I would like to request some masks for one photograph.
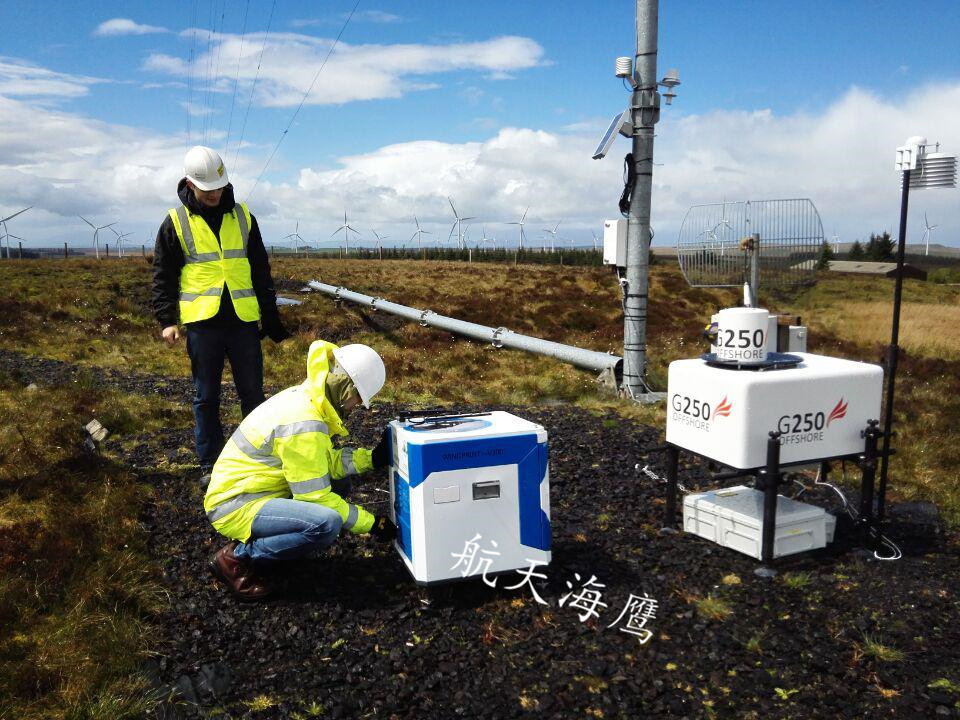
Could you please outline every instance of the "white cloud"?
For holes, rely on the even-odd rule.
[[[400,22],[404,19],[398,15],[380,10],[371,9],[354,12],[350,22],[365,22],[377,24],[390,24]],[[297,28],[338,24],[344,22],[350,14],[341,13],[337,15],[325,18],[314,18],[296,19],[290,22],[291,26]]]
[[[511,72],[543,64],[543,48],[532,39],[515,36],[501,36],[490,40],[436,45],[419,44],[355,45],[340,42],[314,86],[307,103],[316,105],[339,104],[353,101],[400,97],[407,92],[431,88],[437,85],[423,77],[456,71],[480,71],[500,78]],[[260,69],[255,102],[260,105],[282,107],[298,105],[328,53],[333,40],[292,33],[248,34],[243,41],[239,35],[212,34],[204,30],[189,29],[180,35],[202,39],[201,45],[211,42],[209,50],[194,59],[193,77],[205,77],[212,67],[220,70],[214,81],[221,83],[220,90],[232,92],[239,65],[239,83],[248,87],[255,77],[262,47],[265,57]],[[190,73],[189,63],[181,58],[163,54],[150,54],[143,64],[145,70],[184,77]]]
[[[311,165],[311,159],[281,154],[272,167],[274,182],[262,181],[250,201],[270,244],[289,232],[300,218],[302,235],[311,242],[329,237],[345,207],[357,229],[374,228],[404,242],[412,231],[412,215],[446,239],[450,221],[446,195],[452,195],[461,212],[487,224],[487,233],[514,240],[517,228],[502,224],[516,219],[529,204],[528,240],[538,244],[542,229],[562,219],[561,234],[585,243],[604,217],[616,217],[626,140],[619,140],[607,159],[593,162],[590,155],[607,121],[600,118],[554,130],[503,127],[481,142],[409,141],[340,158],[332,166]],[[767,111],[721,111],[685,116],[666,110],[657,133],[653,215],[659,244],[672,244],[686,208],[698,203],[782,197],[811,197],[819,208],[828,238],[836,231],[844,242],[877,230],[895,228],[900,203],[892,152],[907,136],[922,133],[954,152],[960,151],[960,81],[918,88],[906,96],[890,99],[853,87],[825,110],[784,116]],[[17,219],[16,233],[32,243],[87,239],[85,227],[74,216],[79,213],[137,231],[136,243],[150,243],[163,214],[172,203],[186,141],[182,134],[164,134],[101,121],[39,105],[47,91],[42,84],[23,99],[0,94],[0,214],[34,204],[38,209]],[[911,196],[911,242],[921,238],[923,211],[938,228],[936,242],[960,245],[960,204],[955,191],[923,191]],[[237,165],[228,157],[230,177],[244,200],[272,146],[245,145]],[[86,86],[82,81],[52,73],[80,93]],[[50,71],[31,67],[29,75],[44,81]],[[220,148],[223,133],[210,142]]]
[[[102,22],[93,32],[93,36],[107,36],[140,35],[156,33],[165,33],[170,32],[167,28],[137,23],[132,20],[125,18],[115,18]]]
[[[103,81],[97,78],[61,73],[26,63],[19,59],[0,57],[0,96],[43,98],[50,99],[79,97],[87,94],[89,85]]]

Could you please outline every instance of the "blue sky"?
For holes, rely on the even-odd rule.
[[[568,240],[581,242],[615,212],[625,140],[602,162],[589,161],[589,149],[628,96],[612,72],[614,57],[633,53],[633,2],[362,3],[253,197],[250,206],[273,236],[290,231],[298,218],[316,240],[328,236],[345,206],[362,226],[386,228],[404,242],[413,213],[445,234],[447,193],[498,230],[528,205],[537,227],[563,219]],[[0,123],[13,128],[31,118],[43,120],[35,135],[0,141],[0,164],[8,165],[18,189],[0,194],[0,213],[17,210],[19,201],[40,206],[17,225],[33,243],[73,241],[75,212],[117,217],[147,243],[172,196],[183,149],[200,141],[222,150],[241,197],[246,196],[353,3],[200,0],[195,3],[0,3],[0,25],[6,29],[0,73]],[[654,224],[674,236],[686,205],[776,194],[810,195],[821,209],[826,235],[849,239],[896,224],[896,178],[880,174],[892,166],[893,149],[909,134],[925,133],[960,152],[955,100],[960,97],[960,2],[929,2],[892,2],[662,2],[660,8],[659,73],[676,66],[683,82],[658,131]],[[927,203],[941,225],[937,241],[960,244],[959,196],[937,191]],[[238,161],[233,161],[259,51],[266,47]],[[836,146],[834,162],[819,170],[803,151],[822,152]],[[196,114],[189,117],[184,105],[192,96]],[[186,67],[192,53],[198,60],[192,74]]]

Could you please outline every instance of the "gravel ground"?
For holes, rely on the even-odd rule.
[[[923,535],[915,514],[887,528],[905,552],[901,561],[881,562],[858,550],[848,523],[840,521],[836,542],[829,549],[782,560],[775,580],[756,577],[754,560],[691,536],[660,532],[664,485],[636,471],[637,463],[663,473],[650,449],[659,443],[657,430],[612,416],[598,417],[569,406],[508,409],[546,426],[550,436],[553,560],[537,590],[548,605],[535,603],[529,587],[506,591],[520,576],[504,576],[494,590],[475,579],[429,595],[415,586],[395,552],[367,540],[344,536],[325,557],[284,569],[287,590],[280,598],[262,605],[238,605],[208,576],[205,560],[222,542],[202,515],[202,494],[192,474],[170,461],[190,462],[191,428],[173,428],[160,434],[112,440],[107,449],[123,458],[156,492],[143,517],[153,536],[152,548],[170,597],[169,612],[156,620],[162,630],[153,672],[161,685],[175,688],[181,703],[160,707],[158,716],[254,718],[327,717],[437,718],[574,717],[621,718],[807,718],[960,717],[959,546],[956,537]],[[75,368],[0,351],[0,369],[15,370],[24,382],[64,382]],[[645,594],[659,602],[646,644],[616,622],[629,597]],[[398,408],[380,406],[351,419],[356,444],[370,444]],[[599,616],[580,621],[581,611],[559,600],[591,579],[602,585]],[[134,393],[179,387],[167,380],[106,371],[107,382]],[[380,474],[359,488],[356,499],[376,510],[387,481]],[[681,469],[681,482],[691,489],[709,486],[707,468],[693,463]],[[805,499],[836,511],[835,495],[817,487]],[[189,397],[190,385],[172,391]]]

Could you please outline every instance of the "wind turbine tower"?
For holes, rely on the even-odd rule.
[[[82,216],[77,216],[94,230],[93,237],[93,243],[96,258],[99,259],[99,231],[108,228],[110,228],[118,222],[118,221],[102,226],[96,226],[91,222]]]
[[[928,221],[926,213],[924,213],[924,220],[925,228],[923,237],[925,242],[925,256],[929,256],[929,248],[930,236],[932,235],[932,231],[939,226],[937,225],[930,225]],[[9,256],[9,243],[8,245],[8,258]]]
[[[414,237],[417,237],[418,249],[422,248],[421,239],[422,234],[434,234],[430,232],[423,230],[419,223],[418,217],[414,216],[415,222],[417,229],[410,239],[412,241]]]
[[[116,228],[111,228],[111,229],[117,237],[118,245],[118,257],[121,258],[123,257],[123,244],[124,238],[131,236],[134,233],[130,232],[121,234]]]
[[[542,229],[551,236],[551,252],[555,252],[555,245],[557,238],[557,234],[558,228],[562,221],[558,221],[553,229],[546,228]]]
[[[330,236],[333,237],[342,230],[344,234],[344,240],[345,254],[349,254],[349,233],[352,232],[359,236],[361,234],[348,223],[346,211],[344,211],[344,223]]]
[[[6,224],[10,220],[32,208],[31,206],[5,217],[0,220],[0,225],[3,229],[6,242],[6,258],[10,260],[11,256],[9,241],[9,237],[17,237],[10,234]],[[23,239],[17,238],[19,240]]]
[[[455,207],[451,198],[448,195],[448,201],[456,219],[455,220],[448,235],[448,240],[453,234],[455,229],[457,233],[458,245],[462,250],[465,246],[464,235],[461,228],[462,223],[467,220],[476,219],[474,216],[465,217],[461,217]]]
[[[295,227],[295,232],[287,235],[282,239],[286,240],[292,238],[293,238],[295,255],[298,254],[300,243],[306,244],[302,237],[299,233],[299,220],[297,220]]]
[[[525,236],[524,230],[525,218],[529,209],[529,205],[524,211],[519,221],[515,222],[510,222],[506,224],[511,225],[519,225],[519,242],[518,249],[522,249]]]

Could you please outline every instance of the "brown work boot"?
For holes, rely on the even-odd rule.
[[[212,556],[209,563],[209,569],[216,578],[225,584],[230,592],[239,599],[245,601],[257,601],[266,599],[274,593],[274,586],[253,570],[251,563],[236,556],[233,551],[238,546],[238,541],[231,541],[225,545]]]

